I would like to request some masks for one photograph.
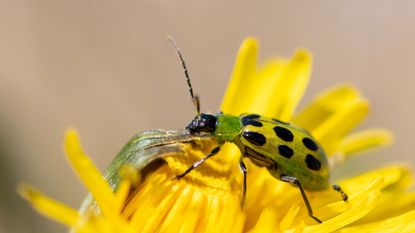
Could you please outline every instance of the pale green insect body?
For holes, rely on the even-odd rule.
[[[322,221],[313,215],[313,211],[305,193],[304,189],[315,190],[323,190],[330,187],[329,180],[329,168],[326,156],[322,148],[307,131],[297,126],[271,118],[261,116],[257,114],[245,114],[238,116],[220,113],[215,115],[201,113],[196,116],[186,128],[191,135],[201,135],[208,134],[213,136],[218,141],[219,145],[203,158],[195,163],[182,174],[176,177],[182,178],[205,161],[218,153],[225,142],[230,142],[236,144],[239,148],[242,155],[239,161],[239,165],[243,175],[243,186],[242,207],[245,200],[247,184],[247,176],[248,170],[242,158],[247,157],[255,164],[261,167],[266,167],[272,176],[282,181],[290,183],[298,187],[300,191],[307,208],[309,216],[321,224]],[[347,201],[348,197],[338,185],[332,185],[333,189],[341,193],[343,201]]]
[[[202,114],[191,123],[187,128],[193,134],[210,133],[221,145],[225,142],[231,142],[236,144],[244,156],[250,158],[257,166],[266,167],[273,176],[279,179],[281,175],[284,175],[296,177],[306,189],[315,190],[327,189],[329,186],[329,169],[326,156],[322,148],[310,134],[305,130],[295,125],[255,114],[245,114],[238,116],[220,113],[215,115],[207,114]]]

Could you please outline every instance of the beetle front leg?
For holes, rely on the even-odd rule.
[[[243,156],[241,156],[239,162],[239,167],[243,174],[243,184],[242,195],[241,208],[245,207],[244,206],[245,201],[246,197],[247,183],[247,170],[246,166],[243,161]]]
[[[183,173],[179,175],[176,176],[177,180],[178,179],[182,178],[194,169],[200,165],[208,159],[213,156],[217,154],[220,150],[222,145],[219,146],[214,148],[208,155],[201,159],[197,161],[191,166]]]

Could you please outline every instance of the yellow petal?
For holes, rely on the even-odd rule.
[[[222,106],[222,110],[226,113],[238,115],[245,112],[252,112],[267,116],[273,116],[286,121],[290,119],[298,103],[303,95],[308,82],[311,70],[311,55],[308,51],[303,49],[296,52],[291,60],[288,61],[283,59],[273,60],[269,62],[259,71],[253,70],[257,57],[257,48],[256,43],[244,43],[240,51],[234,73],[225,96]],[[243,76],[239,70],[248,69],[249,71],[245,71]],[[250,45],[249,48],[246,44]]]
[[[185,228],[190,227],[185,224],[192,224],[187,222],[186,221],[186,217],[188,217],[187,213],[185,214],[184,214],[188,208],[188,204],[194,204],[191,202],[194,191],[191,187],[184,187],[184,189],[182,193],[178,198],[165,218],[163,222],[163,225],[161,229],[161,232],[166,232],[167,229],[168,229],[169,232],[185,232]],[[177,216],[182,216],[178,219]],[[168,226],[167,228],[163,227]]]
[[[117,189],[116,196],[116,202],[115,204],[117,208],[117,212],[121,212],[122,208],[124,207],[124,203],[125,201],[128,197],[129,192],[131,188],[131,182],[130,182],[127,180],[123,179]]]
[[[371,222],[393,217],[407,211],[415,209],[415,192],[408,192],[408,190],[413,183],[413,178],[412,174],[408,168],[400,166],[389,166],[369,172],[360,177],[362,181],[378,176],[382,176],[385,182],[381,187],[382,191],[382,196],[375,208],[366,216],[358,221],[359,224]],[[357,185],[355,184],[347,184],[348,188],[352,185]]]
[[[327,212],[326,208],[330,209],[343,208],[338,205],[351,206],[346,211],[336,216],[325,221],[321,224],[308,227],[304,228],[304,232],[332,232],[340,228],[348,225],[354,222],[367,214],[370,210],[374,208],[380,196],[379,187],[383,181],[380,179],[376,179],[372,184],[367,187],[359,194],[351,197],[348,202],[343,202],[343,201],[331,204],[325,207],[316,210],[316,212]]]
[[[311,71],[312,61],[311,53],[304,49],[299,49],[295,54],[283,71],[281,77],[278,81],[272,94],[268,101],[269,102],[268,109],[273,112],[266,116],[273,116],[283,121],[288,121],[291,119],[295,109],[301,99],[308,84]],[[261,93],[260,91],[257,93]]]
[[[352,103],[346,107],[341,109],[332,115],[317,128],[311,131],[312,135],[322,144],[328,154],[331,154],[332,150],[336,145],[335,143],[342,137],[346,135],[352,129],[358,125],[366,116],[369,110],[369,105],[367,101],[361,99]]]
[[[369,129],[351,134],[342,139],[340,143],[337,148],[337,152],[338,151],[346,155],[354,155],[358,153],[372,149],[390,145],[393,143],[393,135],[390,131],[382,129]]]
[[[244,102],[243,106],[239,109],[238,114],[250,112],[251,113],[255,113],[266,116],[273,116],[277,108],[275,104],[280,104],[280,102],[275,100],[275,89],[277,89],[285,69],[289,61],[280,59],[281,60],[272,60],[267,63],[256,75],[250,78],[251,82],[249,89],[244,92],[243,95]],[[241,101],[238,99],[233,101],[236,102]]]
[[[276,218],[277,220],[277,211],[271,207],[268,207],[263,210],[254,228],[247,232],[252,233],[271,233],[276,232],[277,229],[278,231],[278,224],[270,224],[270,223],[275,221]]]
[[[21,184],[18,188],[18,193],[24,198],[38,211],[44,215],[57,221],[68,226],[74,226],[77,222],[79,215],[77,210],[71,208],[64,204],[52,199],[41,193],[34,188],[30,186],[25,184]]]
[[[293,225],[295,218],[299,212],[300,210],[300,206],[296,205],[298,204],[293,203],[293,204],[290,208],[286,214],[280,222],[280,228],[286,230],[284,229],[288,229]]]
[[[347,233],[361,232],[363,231],[369,233],[380,233],[378,232],[387,233],[397,233],[395,232],[404,233],[410,233],[415,232],[415,210],[402,214],[393,218],[386,219],[382,221],[374,222],[374,223],[358,225],[342,229],[338,232]]]
[[[360,99],[360,95],[357,90],[357,89],[350,85],[342,84],[344,85],[335,86],[328,89],[319,94],[311,104],[308,104],[306,108],[297,113],[292,120],[292,122],[306,129],[311,132],[317,128],[335,113],[348,106],[356,101]]]
[[[256,67],[258,50],[258,43],[256,39],[252,38],[246,38],[243,42],[239,50],[233,72],[221,105],[221,110],[226,113],[238,115],[239,111],[244,103],[244,92],[250,87],[249,83],[253,81],[251,77],[255,75],[256,71]]]
[[[379,189],[392,188],[400,188],[398,189],[408,188],[408,186],[411,182],[411,178],[409,174],[408,168],[400,166],[388,166],[385,167],[363,173],[363,174],[344,180],[340,183],[342,187],[345,191],[354,192],[354,190],[359,190],[364,189],[367,184],[376,179],[380,177],[383,179],[383,182]]]
[[[129,193],[130,195],[130,190],[135,190],[142,181],[142,177],[140,172],[137,172],[137,170],[133,165],[129,164],[126,164],[121,167],[119,174],[121,178],[120,183],[117,188],[115,195],[116,199],[116,204],[115,204],[119,213],[121,213],[122,209],[125,207],[124,204],[125,200],[127,200]]]
[[[359,219],[355,224],[365,224],[373,222],[377,222],[386,219],[395,217],[403,213],[410,211],[415,210],[415,193],[409,193],[403,191],[399,192],[395,190],[392,191],[384,190],[380,199],[375,208],[367,215],[361,219]]]
[[[73,168],[84,184],[91,193],[101,209],[103,215],[111,221],[116,219],[117,214],[116,199],[108,183],[104,179],[100,172],[89,158],[83,151],[80,145],[77,133],[74,129],[70,129],[66,132],[65,143],[65,148],[67,155],[67,157],[71,164]]]
[[[165,173],[166,168],[162,167],[158,171],[159,174],[153,174],[145,180],[141,188],[136,191],[128,202],[122,214],[126,218],[131,219],[131,223],[137,231],[151,231],[163,226],[167,223],[164,219],[174,204],[183,192],[185,185],[181,182],[177,182],[171,179],[171,176],[167,177]],[[151,218],[143,217],[144,216],[151,216]]]

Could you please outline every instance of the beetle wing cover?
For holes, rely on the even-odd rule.
[[[328,179],[329,170],[326,155],[321,147],[307,131],[293,124],[282,122],[276,119],[261,116],[255,119],[250,119],[250,123],[244,126],[243,131],[255,132],[264,136],[267,141],[262,145],[255,145],[242,136],[241,140],[243,144],[277,163],[282,172],[306,176],[314,176],[325,177]],[[311,140],[312,145],[310,146],[309,140]],[[255,123],[255,121],[260,123]]]

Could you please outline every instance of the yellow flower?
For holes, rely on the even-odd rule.
[[[415,193],[407,190],[412,183],[412,176],[405,166],[389,166],[337,181],[349,196],[348,202],[342,201],[338,193],[331,190],[316,192],[307,192],[314,214],[325,222],[318,224],[309,217],[299,190],[270,176],[266,170],[246,161],[248,167],[247,196],[245,207],[241,209],[241,190],[242,176],[237,165],[240,152],[233,144],[227,144],[221,152],[181,179],[173,179],[176,175],[181,174],[191,165],[210,151],[216,143],[208,138],[194,138],[194,143],[185,143],[183,139],[168,145],[155,147],[154,156],[162,155],[163,163],[152,164],[145,168],[126,164],[122,167],[119,182],[107,182],[99,171],[80,147],[77,133],[73,130],[68,130],[65,141],[65,147],[68,159],[76,172],[95,199],[96,204],[86,201],[81,212],[47,197],[28,185],[22,185],[19,189],[20,194],[30,202],[41,213],[71,228],[72,232],[92,233],[101,232],[259,232],[382,232],[415,232]],[[318,96],[304,110],[294,113],[307,85],[311,69],[311,54],[305,49],[298,50],[291,59],[273,59],[263,66],[257,67],[258,46],[255,39],[247,38],[241,46],[232,77],[221,107],[222,112],[238,115],[244,112],[251,112],[292,122],[306,129],[320,142],[327,154],[332,168],[348,157],[365,150],[390,144],[393,138],[387,130],[372,129],[351,133],[352,129],[362,121],[369,109],[368,103],[353,86],[345,84],[328,89]],[[180,132],[153,131],[159,138],[184,137]]]

